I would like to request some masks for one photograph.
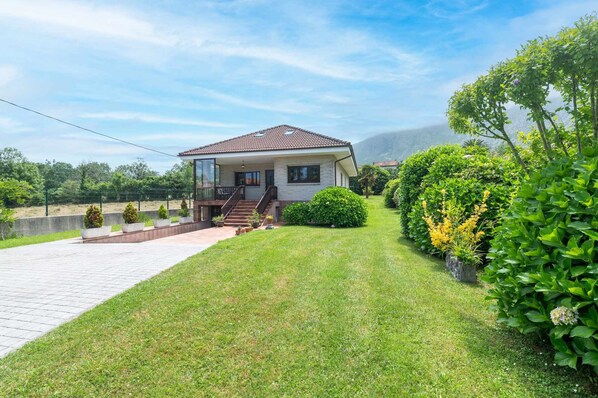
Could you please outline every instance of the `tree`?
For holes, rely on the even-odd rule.
[[[128,165],[122,165],[117,167],[115,171],[121,172],[125,177],[133,179],[140,181],[145,179],[149,177],[153,177],[158,176],[158,173],[150,168],[147,164],[142,158],[138,158],[136,161]]]
[[[44,180],[44,188],[48,190],[54,190],[67,180],[74,177],[75,173],[74,167],[70,163],[52,161],[46,160],[45,163],[38,163],[37,166]]]
[[[461,89],[454,93],[450,100],[447,115],[451,129],[458,134],[462,134],[500,140],[506,143],[515,158],[525,171],[529,172],[527,166],[522,159],[514,143],[506,131],[506,126],[509,122],[505,107],[508,101],[506,86],[509,79],[510,72],[506,64],[499,64],[489,70],[488,74],[480,77],[472,84],[463,85]]]
[[[120,201],[121,192],[122,192],[125,181],[125,177],[121,172],[116,171],[112,175],[110,183],[112,188],[114,190],[116,197],[116,201]]]
[[[22,205],[32,197],[33,190],[30,184],[24,181],[20,181],[12,178],[0,180],[0,202],[7,206],[13,206]]]
[[[16,219],[14,216],[14,211],[6,207],[0,199],[0,240],[4,240],[7,239]]]
[[[12,179],[27,182],[33,189],[33,191],[41,194],[43,187],[44,181],[36,164],[28,161],[18,149],[7,147],[0,151],[0,179]]]
[[[363,165],[360,171],[359,183],[363,188],[365,195],[366,199],[369,198],[370,191],[374,186],[376,182],[377,178],[376,170],[374,166],[370,165]]]

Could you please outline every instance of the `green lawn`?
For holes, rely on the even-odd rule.
[[[164,396],[279,397],[283,396],[404,397],[588,397],[595,393],[585,373],[553,366],[551,349],[534,338],[497,327],[484,299],[486,287],[457,283],[445,270],[441,262],[421,254],[400,235],[396,212],[382,208],[380,197],[371,198],[368,226],[356,229],[285,227],[270,231],[258,231],[226,240],[120,295],[0,361],[0,396]]]
[[[0,240],[0,250],[15,247],[48,242],[79,237],[82,235],[78,228],[77,230],[71,230],[67,231],[35,236],[28,236],[15,238],[4,240]],[[121,225],[117,224],[112,226],[112,232],[116,232],[121,230]],[[151,220],[145,222],[146,227],[153,225],[153,221]],[[178,217],[172,217],[171,220],[173,223],[178,222]]]

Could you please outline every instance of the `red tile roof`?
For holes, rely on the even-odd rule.
[[[377,162],[373,162],[373,165],[381,167],[394,167],[398,166],[399,162],[395,160],[390,160],[392,161],[385,161]]]
[[[197,148],[188,150],[180,153],[179,156],[205,155],[227,153],[278,150],[307,149],[351,146],[350,142],[340,140],[299,128],[287,125],[278,126],[255,132]]]

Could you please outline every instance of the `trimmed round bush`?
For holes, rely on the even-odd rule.
[[[87,209],[84,219],[85,228],[99,228],[103,226],[104,222],[104,218],[101,210],[98,206],[92,205]]]
[[[310,204],[306,202],[296,202],[288,205],[284,207],[282,214],[283,221],[287,224],[292,225],[308,225],[311,221],[311,215]]]
[[[137,223],[139,218],[137,209],[133,206],[132,202],[129,202],[125,208],[123,215],[124,222],[127,224],[132,224]]]
[[[389,181],[386,185],[383,194],[384,192],[384,203],[385,207],[390,208],[396,208],[396,204],[394,200],[394,196],[399,186],[400,179],[394,179]]]
[[[598,156],[555,161],[522,185],[493,241],[489,256],[493,260],[485,269],[484,279],[493,284],[489,297],[497,301],[495,306],[499,321],[524,333],[541,332],[548,334],[556,351],[555,362],[560,365],[575,368],[581,363],[593,366],[598,372],[598,243]]]
[[[340,187],[329,187],[315,194],[310,203],[312,219],[315,223],[321,225],[333,225],[337,227],[356,227],[361,226],[367,221],[367,209],[366,204],[363,198],[346,188]]]

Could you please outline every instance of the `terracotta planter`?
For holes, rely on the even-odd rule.
[[[145,226],[145,223],[141,222],[139,223],[126,224],[122,224],[122,229],[123,233],[129,233],[134,232],[143,231]]]
[[[81,229],[81,235],[83,239],[87,239],[94,238],[109,236],[111,232],[111,226],[102,226],[104,227],[94,228]]]
[[[154,227],[157,228],[162,228],[167,227],[171,225],[171,220],[169,219],[159,219],[157,220],[153,220]]]
[[[179,217],[178,221],[180,225],[181,224],[185,224],[192,223],[193,221],[193,217],[191,216],[187,217]]]
[[[445,259],[447,268],[448,268],[456,279],[463,282],[472,283],[477,283],[476,265],[466,264],[448,252]]]
[[[243,231],[245,230],[235,230],[235,233],[237,236],[245,232]]]
[[[249,232],[253,231],[253,227],[245,227],[244,230],[245,232]]]

